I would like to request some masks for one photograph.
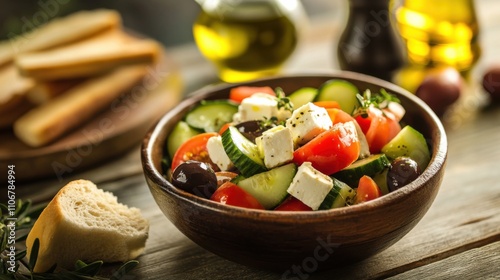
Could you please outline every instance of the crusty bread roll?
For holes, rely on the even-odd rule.
[[[17,55],[23,53],[43,50],[70,43],[89,37],[104,30],[115,28],[121,26],[121,17],[116,11],[103,9],[77,12],[70,15],[52,20],[36,29],[26,34],[22,34],[17,37],[7,41],[0,43],[0,65],[9,62]]]
[[[15,62],[21,74],[39,80],[54,80],[85,77],[98,75],[124,65],[147,63],[154,63],[160,55],[160,47],[158,43],[153,40],[139,39],[131,37],[120,30],[112,30],[100,34],[89,39],[62,47],[40,52],[22,54],[16,57]]]
[[[31,110],[25,114],[14,123],[14,132],[17,137],[25,143],[33,147],[38,147],[46,144],[52,141],[85,122],[107,107],[117,98],[123,93],[131,88],[143,78],[147,73],[147,66],[143,65],[123,67],[102,76],[87,80],[47,103],[39,106]]]
[[[117,198],[111,193],[99,189],[92,182],[85,180],[77,180],[69,183],[61,189],[43,211],[35,223],[26,240],[27,252],[30,256],[33,243],[38,237],[40,244],[38,256],[34,272],[45,272],[55,264],[59,267],[72,268],[77,260],[82,260],[86,262],[101,260],[105,262],[124,262],[136,258],[143,252],[148,235],[149,223],[141,214],[138,208],[130,208],[117,202]]]

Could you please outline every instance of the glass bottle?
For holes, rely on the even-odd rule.
[[[341,69],[346,70],[363,73],[381,78],[387,80],[391,80],[393,74],[404,65],[405,61],[404,47],[401,40],[392,23],[391,16],[389,9],[389,0],[349,0],[349,17],[345,28],[339,40],[337,48],[337,57]]]
[[[201,4],[202,10],[193,27],[193,33],[195,41],[200,51],[206,58],[214,63],[219,72],[219,77],[226,82],[239,82],[277,73],[283,64],[293,52],[298,42],[298,20],[303,20],[305,14],[300,0],[196,0]]]
[[[414,64],[426,66],[451,66],[462,72],[469,70],[475,63],[478,59],[480,55],[480,47],[478,41],[479,29],[473,0],[434,0],[430,1],[420,0],[404,0],[397,9],[396,16],[401,36],[404,38],[408,55],[409,61]]]

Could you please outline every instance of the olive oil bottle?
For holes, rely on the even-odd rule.
[[[220,5],[213,7],[204,6],[193,27],[195,41],[201,53],[209,60],[213,62],[218,69],[221,80],[228,82],[237,82],[249,80],[276,73],[293,52],[298,42],[298,36],[296,27],[286,6],[282,6],[279,2],[297,2],[296,5],[300,5],[299,1],[292,0],[280,1],[250,1],[218,1]]]
[[[415,0],[405,0],[399,6],[396,11],[396,17],[401,36],[404,38],[409,60],[415,64],[427,66],[451,66],[462,72],[469,70],[479,58],[480,54],[480,48],[478,42],[479,29],[474,6],[474,0],[435,0],[431,1]]]

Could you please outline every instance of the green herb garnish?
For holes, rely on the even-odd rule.
[[[259,121],[259,125],[262,130],[266,130],[274,127],[280,125],[284,125],[285,123],[285,121],[279,121],[277,117],[273,116],[269,118],[264,117],[264,119]]]
[[[389,94],[385,89],[381,89],[379,94],[372,95],[370,90],[368,88],[362,95],[358,93],[356,96],[358,100],[361,105],[354,111],[353,116],[361,116],[364,118],[368,117],[368,109],[372,106],[381,110],[387,108],[391,102],[395,102],[400,103],[399,99],[393,95]]]
[[[279,87],[275,89],[275,91],[278,99],[277,106],[278,110],[282,109],[292,112],[294,108],[293,109],[293,105],[288,97],[287,98],[282,88]]]
[[[293,112],[293,105],[290,100],[285,94],[282,88],[278,87],[275,89],[277,100],[277,106],[278,110],[281,110]],[[259,124],[262,129],[266,130],[279,125],[285,125],[286,120],[279,120],[277,116],[273,116],[269,118],[265,117],[263,121],[262,119]]]

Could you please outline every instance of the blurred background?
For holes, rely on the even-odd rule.
[[[475,38],[473,47],[480,46],[469,66],[460,70],[454,62],[448,64],[456,68],[467,81],[477,81],[467,86],[476,86],[491,63],[498,60],[495,50],[500,46],[500,41],[496,39],[496,31],[500,25],[498,14],[500,7],[500,0],[442,0],[438,1],[400,0],[365,1],[349,0],[336,1],[328,0],[301,0],[311,27],[307,32],[306,40],[301,40],[297,48],[284,67],[284,73],[330,72],[339,69],[360,72],[390,80],[423,98],[417,91],[422,82],[436,66],[447,65],[441,61],[429,61],[429,48],[441,45],[435,42],[433,36],[425,41],[412,40],[420,45],[413,44],[417,53],[424,53],[423,58],[413,55],[418,60],[416,64],[406,64],[402,61],[390,61],[400,57],[412,57],[402,53],[410,48],[396,42],[403,33],[412,36],[422,35],[418,25],[433,25],[429,32],[446,33],[447,39],[454,40],[463,35],[466,49],[470,42],[469,37]],[[174,62],[178,64],[185,86],[184,93],[188,94],[199,88],[219,81],[214,65],[204,58],[195,45],[192,28],[201,10],[195,0],[184,1],[164,0],[114,0],[104,1],[62,0],[39,0],[35,1],[23,0],[16,1],[0,0],[0,39],[9,39],[39,26],[54,18],[67,15],[80,10],[89,10],[99,8],[107,8],[119,11],[125,27],[162,43]],[[399,15],[406,15],[404,26],[406,31],[402,32],[400,18],[391,22],[392,27],[400,28],[394,38],[384,37],[387,33],[377,31],[371,35],[369,27],[379,28],[383,25],[373,26],[373,19],[367,15],[376,5],[392,3],[389,9],[392,17],[403,2],[412,8],[422,9],[425,13],[421,14],[410,9]],[[372,41],[369,46],[356,47],[357,52],[349,52],[347,57],[342,57],[338,51],[343,44],[355,47],[366,40]],[[349,6],[354,3],[361,3],[368,6],[360,9],[361,13],[359,17],[349,13]],[[455,58],[460,52],[456,48],[450,52],[446,49],[438,55],[438,59],[451,57]],[[452,98],[443,103],[445,108],[456,100],[459,95],[457,90],[453,90]],[[387,75],[383,75],[381,63],[389,66]],[[438,76],[438,82],[448,82],[449,78]],[[346,64],[346,59],[354,62],[358,61],[360,65]],[[474,94],[479,90],[465,88],[465,91]],[[436,97],[428,97],[425,101],[435,101]],[[476,20],[473,4],[479,15]],[[449,42],[444,41],[443,47]]]
[[[98,1],[68,0],[40,0],[36,1],[28,0],[13,1],[9,0],[0,0],[0,39],[7,39],[14,34],[21,34],[24,28],[36,27],[57,16],[63,16],[79,10],[102,8],[115,9],[122,14],[124,25],[129,28],[159,41],[167,47],[193,42],[192,25],[200,11],[199,5],[193,0],[186,1],[172,0],[120,0]],[[317,0],[302,1],[309,17],[345,17],[347,8],[345,1]]]

